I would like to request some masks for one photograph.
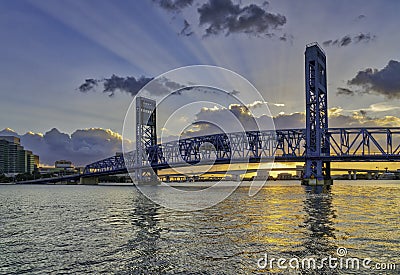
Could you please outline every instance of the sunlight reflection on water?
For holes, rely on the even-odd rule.
[[[268,185],[255,197],[248,197],[248,187],[240,188],[225,201],[209,209],[193,212],[181,212],[162,208],[148,200],[133,187],[99,186],[0,186],[0,272],[5,274],[26,272],[40,274],[47,272],[97,273],[101,272],[145,274],[176,273],[237,274],[264,273],[268,270],[258,270],[257,260],[265,254],[281,257],[327,256],[335,253],[338,247],[346,247],[350,257],[369,257],[374,261],[400,263],[400,236],[399,214],[400,184],[392,182],[337,181],[330,191],[318,194],[310,192],[298,184],[278,182]],[[317,274],[348,274],[352,272],[325,270]],[[274,269],[269,271],[273,273],[281,271]]]

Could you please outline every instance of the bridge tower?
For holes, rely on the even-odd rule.
[[[327,88],[326,57],[324,52],[317,43],[313,43],[306,46],[305,57],[305,77],[306,99],[306,166],[304,178],[302,183],[306,185],[329,185],[333,183],[330,176],[330,162],[323,162],[321,157],[330,155],[330,148],[328,132]]]
[[[151,169],[144,169],[141,167],[146,166],[149,158],[149,148],[153,148],[157,145],[156,122],[156,101],[142,97],[137,97],[136,100],[136,153],[135,166],[139,167],[135,172],[135,179],[138,181],[143,181],[151,177]]]

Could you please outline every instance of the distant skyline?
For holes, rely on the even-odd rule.
[[[65,138],[66,149],[59,154],[78,154],[82,163],[110,153],[118,148],[124,116],[134,95],[143,83],[167,71],[183,66],[201,64],[220,66],[239,73],[253,83],[267,101],[276,104],[270,108],[279,127],[304,127],[304,52],[306,44],[317,41],[327,53],[330,126],[358,126],[363,125],[400,126],[398,111],[400,107],[400,62],[399,1],[281,1],[181,0],[99,1],[3,0],[0,4],[0,34],[2,38],[0,45],[0,116],[0,129],[10,128],[20,135],[30,132],[27,136],[28,148],[37,140],[46,145],[53,136],[57,140]],[[43,150],[43,154],[50,154],[51,146]],[[2,134],[13,134],[9,129]]]

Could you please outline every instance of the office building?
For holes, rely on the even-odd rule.
[[[20,140],[18,137],[10,136],[0,136],[0,174],[10,174],[31,173],[37,168],[39,161],[39,157],[35,155],[30,151],[24,149],[24,147],[20,144]]]

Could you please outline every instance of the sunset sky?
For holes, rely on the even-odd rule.
[[[272,105],[271,110],[278,128],[285,127],[304,127],[304,53],[306,44],[317,41],[327,53],[327,65],[330,118],[330,126],[400,126],[400,44],[399,19],[400,1],[371,0],[335,1],[247,0],[140,0],[136,1],[44,0],[1,0],[0,5],[0,96],[0,128],[0,134],[20,134],[26,147],[38,153],[45,164],[60,158],[68,158],[80,165],[119,152],[124,117],[131,101],[141,86],[149,80],[165,72],[182,66],[202,64],[220,66],[236,72],[249,80]]]

